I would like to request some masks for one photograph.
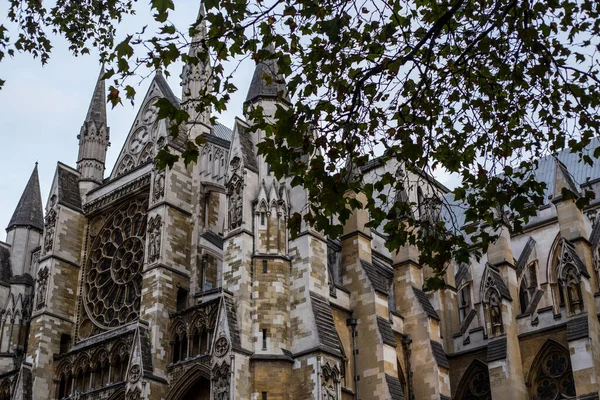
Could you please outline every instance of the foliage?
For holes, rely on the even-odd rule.
[[[503,224],[517,232],[542,203],[544,186],[533,176],[537,156],[552,154],[566,148],[580,154],[581,162],[591,164],[600,153],[583,151],[600,131],[598,61],[600,30],[600,4],[595,0],[394,0],[369,1],[327,0],[205,0],[206,14],[190,27],[189,36],[197,35],[201,21],[209,25],[201,46],[211,59],[213,91],[202,95],[199,112],[207,107],[222,112],[235,89],[225,71],[224,64],[250,54],[256,61],[276,60],[279,77],[287,81],[292,103],[281,102],[275,123],[264,119],[259,108],[247,108],[248,115],[268,136],[259,146],[277,177],[289,176],[293,185],[304,185],[310,200],[305,213],[292,216],[290,225],[298,231],[302,220],[331,235],[339,235],[343,223],[360,203],[345,193],[362,191],[367,195],[372,227],[379,227],[387,236],[387,246],[394,250],[408,243],[420,247],[422,262],[432,266],[440,278],[449,260],[468,263],[473,243],[484,252]],[[172,0],[151,0],[160,30],[150,38],[131,34],[118,44],[113,43],[115,22],[133,10],[131,0],[58,1],[56,7],[46,11],[37,0],[11,0],[10,19],[22,26],[17,41],[11,41],[0,26],[0,56],[26,50],[46,63],[51,46],[43,30],[50,29],[65,36],[75,54],[88,52],[88,44],[100,47],[102,60],[113,66],[106,75],[116,78],[109,97],[114,104],[120,102],[120,88],[131,99],[136,91],[122,83],[140,65],[168,68],[174,61],[199,62],[198,58],[187,54],[187,37],[168,21],[169,12],[175,8]],[[454,207],[460,207],[465,215],[463,235],[455,235],[463,226],[453,226],[452,209],[444,197],[429,190],[425,200],[437,206],[427,214],[414,199],[389,194],[387,186],[400,193],[422,186],[432,186],[429,176],[442,169],[459,176],[463,186],[453,189]],[[392,170],[366,180],[360,173],[377,154],[381,163],[392,161],[407,172],[405,179]],[[173,134],[185,123],[187,114],[178,113]],[[198,149],[192,144],[182,158],[192,161]],[[577,205],[584,206],[592,194],[577,195]],[[175,161],[171,154],[160,155],[165,166]],[[433,287],[442,282],[434,278],[428,283]],[[163,116],[177,114],[176,110],[165,110]],[[450,218],[437,218],[440,212]]]

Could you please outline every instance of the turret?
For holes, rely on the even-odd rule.
[[[199,100],[202,93],[211,91],[210,75],[211,75],[209,58],[204,42],[206,35],[205,9],[203,4],[201,4],[197,19],[194,28],[196,32],[192,38],[189,53],[190,61],[184,65],[181,77],[182,95],[182,100],[181,105],[189,115],[189,122],[190,130],[189,135],[192,139],[202,133],[209,132],[210,128],[209,122],[210,116],[210,109],[200,113],[195,109],[199,104]]]
[[[98,78],[85,121],[78,136],[79,142],[79,153],[77,163],[77,168],[81,175],[79,182],[80,191],[82,195],[101,184],[104,177],[105,164],[107,148],[110,144],[109,139],[109,129],[107,125],[106,106],[105,94],[106,92],[104,80],[102,78],[104,74],[104,70],[102,69]]]
[[[40,243],[44,225],[43,216],[43,212],[38,174],[37,163],[24,190],[7,228],[7,242],[11,247],[11,257],[12,275],[17,276],[26,273],[31,274],[31,252],[38,247]]]

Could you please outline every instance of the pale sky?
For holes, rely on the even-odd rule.
[[[76,168],[78,148],[77,136],[85,117],[100,68],[96,54],[75,58],[68,51],[63,40],[53,39],[54,48],[49,63],[42,67],[39,61],[32,59],[29,54],[19,54],[12,58],[5,58],[0,64],[0,78],[7,81],[0,93],[0,170],[4,172],[0,176],[0,240],[5,240],[5,228],[8,223],[37,160],[43,203],[46,204],[48,193],[58,161]],[[151,78],[138,82],[136,106],[124,101],[124,105],[112,109],[108,106],[108,121],[111,145],[108,150],[105,177],[110,173],[137,112],[138,104],[143,98]],[[242,107],[254,68],[253,62],[247,59],[236,72],[234,84],[239,89],[230,101],[228,111],[219,116],[219,122],[231,128],[235,116],[241,116]],[[194,22],[200,4],[198,0],[177,0],[175,12],[169,18],[178,28],[184,31]],[[138,31],[142,26],[153,22],[147,2],[136,2],[137,15],[124,20],[119,29],[121,35]],[[167,79],[174,93],[181,98],[180,80],[181,64],[168,69],[173,75]],[[6,15],[6,3],[0,13]],[[447,184],[445,177],[439,176],[442,183]]]

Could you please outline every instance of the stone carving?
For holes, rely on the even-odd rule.
[[[156,173],[155,178],[154,176],[153,198],[153,202],[157,202],[163,198],[165,191],[165,175],[164,171],[162,172]]]
[[[46,231],[44,239],[44,254],[46,254],[52,251],[53,247],[54,237],[54,228],[47,228]]]
[[[149,140],[149,135],[147,129],[144,127],[139,127],[133,134],[130,141],[129,146],[129,150],[134,154],[138,154],[144,148],[146,144]]]
[[[141,376],[141,368],[139,364],[133,364],[129,370],[128,377],[129,382],[133,384],[139,381],[139,380]]]
[[[221,366],[216,365],[213,371],[213,392],[215,400],[230,400],[230,368],[228,364],[224,362]]]
[[[37,293],[36,310],[40,310],[45,306],[47,287],[48,276],[49,274],[48,269],[45,267],[38,271],[37,284]]]
[[[142,198],[126,203],[107,220],[97,236],[92,243],[84,277],[84,302],[88,314],[95,324],[105,329],[115,327],[133,320],[137,318],[140,306],[141,286],[141,273],[144,260],[144,244],[146,232],[147,204]]]
[[[501,302],[500,296],[496,290],[491,290],[489,297],[489,311],[491,327],[492,331],[492,335],[497,335],[502,334],[503,328]]]
[[[242,209],[243,205],[242,194],[242,183],[235,175],[230,184],[229,189],[229,206],[228,210],[229,224],[230,229],[234,229],[242,225]]]
[[[121,161],[117,169],[117,173],[116,176],[120,176],[130,171],[135,168],[135,163],[134,159],[130,155],[126,155]]]
[[[126,396],[126,400],[137,400],[141,399],[141,393],[140,389],[136,387],[127,392]]]
[[[149,242],[148,246],[148,261],[151,263],[155,262],[159,259],[160,255],[161,239],[161,233],[162,219],[160,215],[156,215],[156,216],[150,219],[148,225]]]
[[[215,356],[220,357],[224,356],[228,351],[229,349],[229,342],[226,337],[222,336],[216,341],[214,352]]]
[[[48,210],[45,219],[45,233],[44,240],[43,253],[45,254],[52,251],[54,239],[54,229],[56,224],[57,218],[56,204],[57,204],[57,195],[52,195],[49,201]]]
[[[233,172],[234,172],[240,167],[241,161],[239,157],[236,156],[231,160],[230,165]]]
[[[321,386],[322,400],[338,400],[338,388],[340,381],[340,374],[336,365],[332,368],[327,362],[322,368]]]

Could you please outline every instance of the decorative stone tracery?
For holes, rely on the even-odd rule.
[[[572,369],[568,349],[549,339],[541,348],[532,365],[528,383],[531,388],[531,395],[533,399],[540,400],[546,400],[571,399],[576,397],[576,393]]]
[[[242,194],[243,190],[243,181],[235,174],[230,181],[228,188],[228,209],[229,229],[235,229],[241,226],[243,217],[242,216],[243,198]]]
[[[459,384],[455,398],[461,400],[492,400],[489,374],[487,365],[476,359],[468,368]]]
[[[38,310],[42,309],[46,303],[46,297],[48,277],[49,275],[48,268],[44,267],[38,271],[37,280],[36,296],[37,295],[36,301],[36,305],[35,309]]]
[[[148,233],[149,237],[148,246],[148,259],[149,263],[153,263],[157,261],[160,257],[161,237],[162,237],[161,230],[162,223],[162,219],[160,215],[156,215],[149,220],[148,227]]]
[[[147,202],[142,199],[135,199],[124,204],[107,219],[99,234],[92,243],[84,277],[84,296],[83,303],[92,323],[104,329],[115,327],[137,319],[140,306],[141,288],[141,273],[144,260],[144,245],[146,232]],[[91,328],[82,323],[80,333],[84,338],[92,332]]]
[[[153,202],[157,202],[163,199],[165,192],[165,172],[163,171],[161,172],[157,172],[154,178],[153,194],[152,198]]]
[[[216,364],[213,370],[213,395],[215,400],[230,400],[230,367],[225,361],[220,366]]]
[[[327,363],[322,366],[321,383],[321,396],[323,400],[338,400],[339,398],[338,394],[339,392],[340,381],[341,375],[337,365],[332,367]]]

